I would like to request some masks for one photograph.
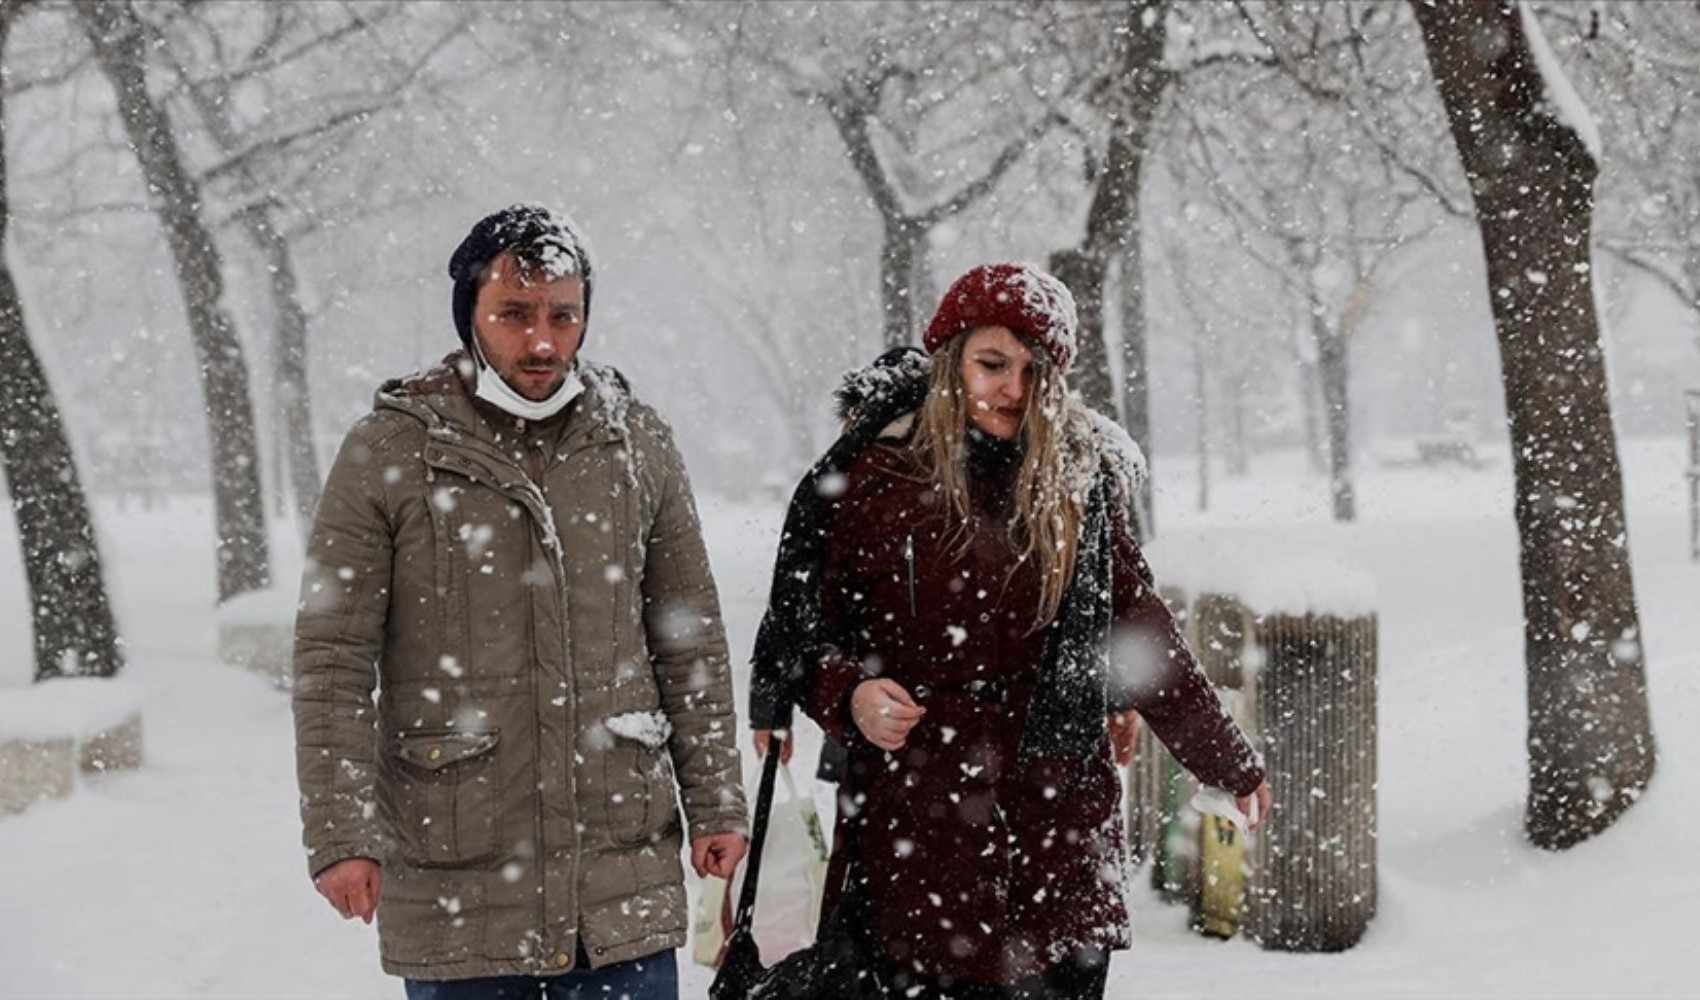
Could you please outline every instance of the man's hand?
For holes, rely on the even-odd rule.
[[[1239,797],[1237,802],[1241,812],[1247,819],[1248,828],[1254,831],[1260,827],[1267,818],[1271,802],[1271,793],[1267,780],[1251,794]]]
[[[877,678],[860,682],[851,697],[851,712],[853,720],[863,735],[876,746],[887,751],[894,751],[903,747],[909,732],[925,713],[926,709],[918,705],[901,685],[887,678]]]
[[[741,833],[718,833],[696,838],[691,841],[691,864],[698,877],[713,875],[730,880],[737,866],[747,851],[748,841]]]
[[[1137,711],[1131,709],[1124,712],[1111,713],[1107,718],[1108,727],[1114,762],[1120,766],[1126,766],[1133,760],[1137,741],[1139,717]]]
[[[753,739],[755,751],[758,758],[764,758],[768,751],[771,739],[772,730],[765,730],[759,729],[754,731]],[[781,730],[782,740],[780,746],[780,762],[786,764],[790,762],[794,748],[794,740],[792,734],[789,730]]]
[[[381,869],[377,863],[368,858],[350,858],[335,864],[320,873],[314,880],[315,887],[345,919],[359,918],[370,925],[377,907],[381,882]]]

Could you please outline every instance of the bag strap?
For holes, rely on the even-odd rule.
[[[740,896],[733,933],[750,933],[753,926],[753,910],[756,898],[762,853],[773,801],[775,778],[780,766],[781,741],[776,730],[765,755],[753,819],[750,847],[746,859],[748,866]]]

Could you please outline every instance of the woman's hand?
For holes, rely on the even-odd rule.
[[[1240,811],[1246,818],[1249,830],[1256,831],[1266,819],[1270,810],[1271,794],[1267,780],[1251,794],[1238,797],[1237,802]]]
[[[765,758],[770,745],[772,730],[754,730],[753,738],[754,748],[758,759]],[[780,746],[780,763],[788,764],[791,759],[794,747],[794,741],[791,731],[787,730],[780,731],[782,739]]]
[[[1137,740],[1139,717],[1136,710],[1129,709],[1123,712],[1115,712],[1106,717],[1114,761],[1119,766],[1126,766],[1133,760]]]
[[[905,744],[908,733],[925,713],[926,709],[918,705],[901,685],[887,678],[874,678],[860,683],[853,692],[851,700],[852,719],[865,738],[881,749],[894,752]]]

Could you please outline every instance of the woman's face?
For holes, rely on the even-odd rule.
[[[1013,440],[1019,435],[1034,385],[1036,360],[1032,351],[1006,327],[980,327],[966,334],[960,372],[966,395],[970,424],[983,433],[1000,440]]]

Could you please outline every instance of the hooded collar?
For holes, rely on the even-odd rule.
[[[401,411],[423,422],[434,437],[446,440],[474,441],[499,448],[499,439],[520,420],[473,396],[474,364],[463,349],[446,355],[436,367],[404,377],[387,381],[375,393],[375,409]],[[632,400],[627,382],[616,370],[581,358],[575,367],[582,387],[572,404],[544,424],[560,423],[563,443],[587,436],[622,437],[629,431],[627,423]]]

